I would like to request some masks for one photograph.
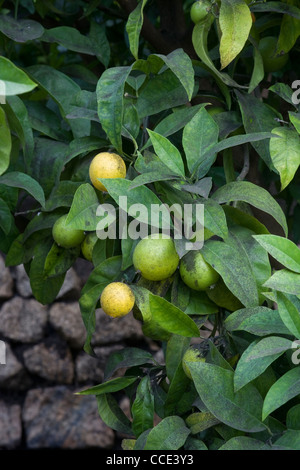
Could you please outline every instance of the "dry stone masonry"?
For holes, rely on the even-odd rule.
[[[90,263],[80,260],[68,271],[65,282],[55,302],[51,305],[43,306],[33,298],[28,277],[23,267],[6,268],[4,256],[0,253],[0,339],[5,345],[5,364],[0,364],[0,449],[47,449],[51,448],[74,449],[86,449],[91,448],[118,449],[121,437],[105,425],[98,415],[96,398],[92,396],[78,396],[75,392],[102,382],[106,362],[110,353],[125,346],[142,344],[144,340],[140,325],[131,314],[116,321],[106,316],[100,309],[96,311],[96,330],[93,336],[92,344],[97,357],[90,357],[83,349],[85,338],[85,328],[82,320],[78,302],[80,291],[91,269]]]

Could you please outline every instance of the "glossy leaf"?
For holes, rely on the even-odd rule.
[[[216,365],[203,362],[189,362],[188,366],[192,375],[195,386],[200,397],[204,404],[211,413],[222,422],[235,429],[247,432],[258,432],[264,430],[265,426],[261,421],[260,417],[262,406],[262,400],[260,395],[250,383],[237,392],[234,392],[234,372]]]
[[[290,370],[284,374],[272,385],[267,394],[264,400],[262,418],[264,421],[271,413],[279,408],[284,404],[300,393],[300,367],[295,367]]]
[[[140,365],[148,363],[153,363],[153,359],[152,354],[139,348],[135,347],[124,347],[123,349],[115,351],[111,353],[107,361],[105,366],[104,377],[105,380],[113,375],[118,369],[131,367]]]
[[[218,141],[218,127],[214,120],[204,108],[201,108],[198,112],[189,122],[184,128],[182,140],[183,147],[186,155],[187,163],[189,169],[191,173],[194,171],[196,164],[198,168],[200,168],[204,176],[215,159],[214,153],[208,161],[203,161],[203,156],[208,148]]]
[[[292,335],[293,335],[300,340],[300,315],[299,310],[294,302],[292,301],[292,297],[289,297],[281,292],[276,292],[276,299],[278,307],[278,311],[282,321],[288,329]]]
[[[45,198],[43,190],[37,181],[27,174],[15,171],[4,174],[0,178],[0,183],[9,186],[23,189],[31,195],[43,206],[45,205]]]
[[[145,431],[153,427],[154,411],[154,397],[152,393],[150,377],[146,376],[141,379],[141,380],[137,388],[135,399],[131,407],[132,420],[132,429],[136,437],[137,437]]]
[[[269,446],[263,442],[259,440],[250,437],[244,436],[238,436],[230,439],[217,450],[223,451],[226,450],[241,450],[245,451],[260,450],[268,450]]]
[[[300,273],[300,250],[297,245],[290,240],[286,238],[271,234],[269,235],[255,235],[253,236],[260,245],[265,248],[270,255],[280,263],[288,269],[297,273]]]
[[[68,216],[66,220],[66,224],[72,228],[79,230],[86,230],[91,231],[96,230],[100,218],[96,216],[96,212],[99,205],[99,201],[96,193],[93,187],[88,183],[86,183],[79,186],[75,192],[71,207],[69,211]]]
[[[181,155],[179,151],[168,139],[153,131],[147,129],[154,149],[156,154],[162,162],[165,165],[171,170],[172,174],[178,175],[184,177],[184,166]]]
[[[285,189],[292,180],[300,164],[300,138],[297,131],[286,128],[279,127],[272,130],[273,133],[279,136],[279,138],[275,137],[270,139],[270,155],[274,166],[280,175],[281,183],[281,190]]]
[[[288,232],[286,219],[283,211],[279,205],[271,195],[265,189],[250,182],[244,181],[239,181],[226,184],[220,188],[213,194],[212,198],[221,204],[222,203],[226,203],[234,201],[243,201],[269,214],[280,224],[283,229],[285,234]]]
[[[269,337],[253,341],[243,353],[240,358],[237,365],[234,376],[234,387],[235,391],[239,390],[264,372],[268,366],[284,353],[291,348],[292,341],[284,338],[273,336],[269,336]]]
[[[129,15],[126,25],[126,29],[128,36],[130,48],[132,54],[137,61],[138,58],[138,53],[140,33],[143,25],[143,11],[146,4],[148,0],[141,0],[136,7]]]
[[[40,38],[44,34],[44,29],[42,25],[36,21],[28,19],[18,20],[6,15],[0,15],[0,31],[15,42],[22,43]]]
[[[242,50],[248,38],[250,30],[252,26],[252,20],[251,13],[248,6],[244,0],[223,0],[221,4],[219,20],[220,28],[222,34],[220,42],[220,47],[221,69],[223,69],[231,63]]]
[[[7,169],[9,165],[10,160],[11,146],[12,146],[11,141],[11,137],[10,130],[7,123],[5,113],[1,106],[0,109],[0,138],[1,142],[0,155],[0,175],[2,175]]]
[[[230,331],[235,331],[237,330],[246,331],[257,336],[263,336],[273,334],[289,334],[290,332],[283,322],[277,310],[273,310],[264,306],[240,309],[232,313],[226,318],[225,323],[226,328]]]
[[[134,376],[127,376],[125,377],[119,377],[111,379],[98,385],[93,386],[89,388],[76,393],[78,395],[95,395],[95,396],[104,394],[109,393],[118,392],[116,391],[122,390],[127,387],[134,383],[138,378]]]
[[[147,436],[145,445],[143,450],[176,450],[181,448],[185,442],[190,432],[186,426],[184,420],[178,416],[171,416],[165,418],[152,429]]]
[[[111,428],[121,433],[130,434],[132,433],[131,422],[121,409],[116,399],[110,394],[102,394],[96,396],[97,403],[98,409],[99,414],[104,423]]]
[[[300,295],[300,274],[291,271],[286,269],[282,269],[275,272],[264,284],[264,286],[273,289],[289,294]]]
[[[233,247],[223,242],[213,240],[209,240],[204,246],[201,251],[205,259],[220,275],[223,279],[226,285],[230,290],[242,303],[246,307],[253,307],[258,305],[258,294],[256,282],[249,260],[245,259],[244,252],[237,245]]]

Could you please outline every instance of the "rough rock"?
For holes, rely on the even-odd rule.
[[[144,336],[142,332],[141,323],[133,317],[132,312],[121,318],[111,318],[104,313],[102,309],[96,309],[96,327],[91,342],[92,346],[96,346],[110,343],[114,343],[127,340],[136,341],[142,340]]]
[[[88,382],[92,382],[101,383],[103,379],[105,367],[109,356],[112,352],[123,349],[122,344],[112,345],[113,346],[99,347],[95,348],[94,351],[97,357],[93,357],[89,355],[83,351],[79,353],[76,359],[75,366],[76,376],[78,383]]]
[[[63,386],[53,387],[32,389],[27,393],[23,410],[23,418],[28,448],[32,449],[43,448],[53,448],[72,449],[93,448],[104,449],[111,448],[114,443],[114,432],[103,423],[98,415],[97,404],[96,400],[94,396],[83,396],[75,395],[74,390]]]
[[[8,389],[23,390],[27,388],[31,385],[31,381],[29,376],[26,370],[22,364],[17,358],[13,352],[9,344],[5,342],[6,354],[6,363],[0,366],[0,388],[4,389]]]
[[[7,299],[12,297],[13,293],[13,288],[14,284],[12,275],[11,274],[9,268],[6,267],[5,264],[4,258],[0,255],[0,298],[3,299]]]
[[[43,336],[47,322],[48,316],[47,308],[34,299],[24,299],[18,296],[17,296],[4,303],[0,311],[0,334],[11,340],[25,343],[29,343],[39,341]]]
[[[35,374],[44,379],[59,383],[71,384],[74,376],[74,365],[71,352],[66,343],[62,340],[54,335],[52,335],[41,342],[25,350],[23,354],[25,366],[31,374]]]
[[[0,430],[0,449],[12,449],[20,445],[21,440],[22,436],[21,411],[20,405],[16,404],[8,404],[1,400],[0,403],[0,419],[1,423]]]
[[[51,306],[49,313],[49,321],[52,326],[70,345],[72,347],[76,349],[81,349],[84,345],[86,334],[85,326],[84,326],[78,302],[57,302]]]
[[[70,268],[66,273],[66,275],[62,286],[56,298],[59,299],[78,299],[80,295],[81,287],[81,282],[74,268]]]
[[[13,271],[15,277],[16,283],[16,289],[19,295],[25,298],[28,298],[32,296],[32,291],[29,278],[23,265],[23,264],[16,266]]]

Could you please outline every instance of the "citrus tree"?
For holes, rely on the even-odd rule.
[[[102,383],[78,393],[95,395],[101,419],[111,428],[129,436],[122,443],[124,450],[300,449],[300,383],[299,350],[300,331],[299,170],[300,158],[299,59],[300,10],[297,0],[275,1],[214,0],[66,1],[0,1],[0,234],[0,249],[5,253],[7,266],[23,264],[30,279],[33,296],[44,305],[54,302],[68,270],[80,256],[90,261],[92,270],[78,300],[86,329],[85,354],[94,354],[90,343],[95,327],[95,310],[101,306],[114,322],[132,310],[136,321],[141,324],[145,336],[160,344],[166,360],[159,364],[149,351],[130,346],[110,355]],[[120,410],[115,393],[125,393],[130,399],[131,420]],[[198,238],[195,211],[199,206],[204,214]],[[154,222],[148,217],[153,207],[161,208]],[[193,230],[178,236],[178,227],[187,225]],[[170,228],[168,236],[161,236],[166,220]],[[144,233],[152,225],[157,235]],[[119,369],[126,370],[122,376],[114,376]],[[194,242],[205,241],[195,250]]]

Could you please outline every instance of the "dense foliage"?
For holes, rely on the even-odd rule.
[[[300,75],[299,56],[300,10],[298,0],[274,1],[213,0],[202,18],[189,17],[193,0],[72,0],[1,0],[0,7],[0,250],[5,253],[7,266],[23,264],[30,279],[33,294],[41,304],[54,302],[67,272],[78,257],[84,257],[79,245],[66,249],[54,242],[52,227],[65,214],[67,227],[90,234],[104,217],[96,213],[99,204],[111,203],[120,215],[119,196],[127,196],[128,207],[137,202],[149,208],[154,204],[204,205],[205,242],[201,254],[220,276],[219,292],[191,290],[182,280],[178,269],[167,281],[145,281],[133,266],[132,255],[138,239],[97,239],[91,254],[92,270],[80,296],[80,307],[86,330],[85,353],[93,354],[91,343],[100,295],[107,284],[118,280],[130,285],[135,296],[134,317],[141,324],[145,335],[163,347],[165,364],[157,363],[149,351],[132,346],[112,354],[107,363],[103,383],[80,393],[96,395],[101,419],[114,429],[129,436],[122,442],[125,449],[275,449],[300,449],[300,368],[299,363],[300,317],[300,185],[300,120],[299,103]],[[120,154],[126,163],[127,177],[105,180],[106,193],[94,188],[89,179],[89,165],[95,154],[106,150]],[[131,398],[131,420],[120,410],[117,399],[123,392]],[[180,259],[186,254],[186,240],[174,240]],[[129,213],[127,223],[147,222],[140,213]],[[181,361],[191,344],[197,344],[197,356]],[[114,375],[119,369],[127,369],[122,377]]]

